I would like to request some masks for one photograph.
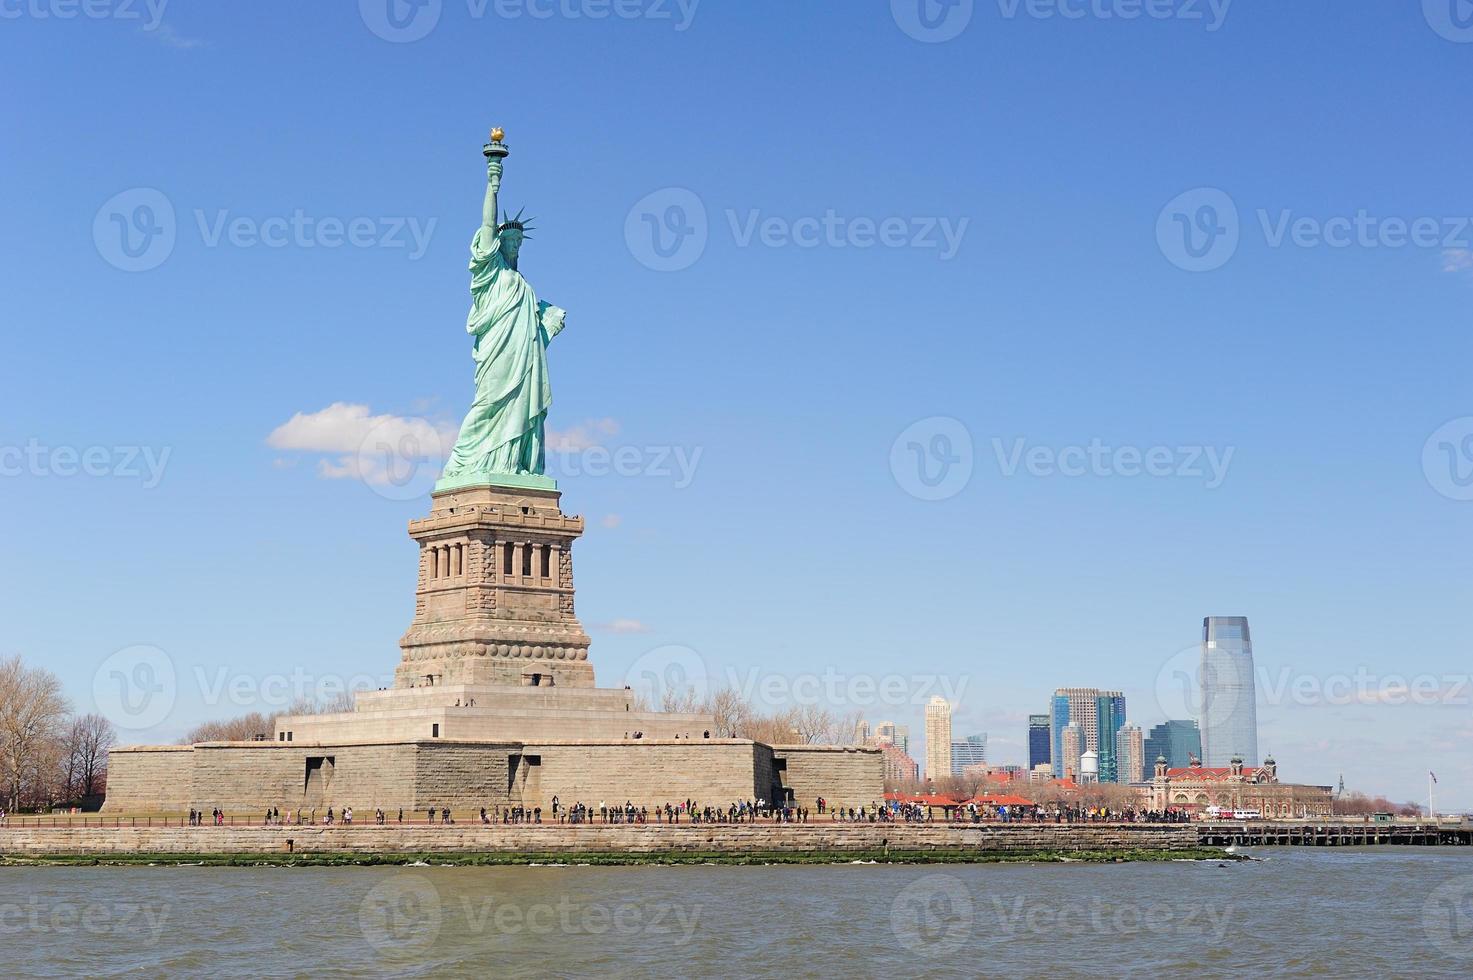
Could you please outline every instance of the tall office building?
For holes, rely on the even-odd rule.
[[[925,707],[925,734],[926,744],[925,777],[933,781],[943,779],[951,774],[951,705],[943,698],[935,695]]]
[[[1207,767],[1226,767],[1235,756],[1253,764],[1259,759],[1256,734],[1256,692],[1251,638],[1246,617],[1209,617],[1204,620],[1199,681],[1203,762]]]
[[[1055,767],[1059,778],[1077,781],[1081,778],[1081,761],[1084,750],[1084,732],[1079,724],[1068,724],[1063,729],[1060,736],[1060,749],[1055,758]]]
[[[1118,730],[1115,740],[1115,759],[1117,770],[1117,783],[1138,783],[1145,782],[1146,764],[1143,732],[1139,726],[1127,723]]]
[[[1030,771],[1036,770],[1039,765],[1051,763],[1049,715],[1030,715],[1028,719],[1028,746],[1029,750],[1028,767]]]
[[[987,735],[983,733],[969,736],[963,741],[952,741],[951,746],[951,775],[963,775],[969,768],[985,766]]]
[[[1153,770],[1157,758],[1165,758],[1169,768],[1185,768],[1191,765],[1193,759],[1202,759],[1202,739],[1197,722],[1193,720],[1169,720],[1152,728],[1144,741],[1144,753],[1148,770]]]
[[[1100,758],[1100,779],[1115,780],[1115,734],[1127,719],[1124,695],[1118,691],[1104,691],[1092,688],[1064,688],[1056,691],[1051,704],[1050,720],[1051,730],[1050,749],[1056,777],[1066,777],[1066,768],[1061,754],[1063,730],[1073,723],[1081,728],[1083,743],[1080,752],[1095,751]]]

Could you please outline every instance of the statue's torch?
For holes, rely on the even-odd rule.
[[[490,141],[483,148],[483,153],[488,160],[497,159],[503,159],[509,156],[509,149],[503,142],[505,134],[503,128],[497,127],[490,131]]]

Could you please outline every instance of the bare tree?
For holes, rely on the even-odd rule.
[[[65,738],[66,798],[94,796],[101,792],[107,761],[107,754],[116,741],[116,732],[111,722],[100,714],[90,713],[72,719]]]
[[[43,793],[50,790],[55,780],[47,778],[47,771],[59,764],[58,751],[65,717],[70,707],[62,693],[60,681],[55,675],[41,668],[27,668],[18,656],[0,661],[0,757],[10,809],[19,807],[24,792]],[[45,791],[36,785],[40,779],[46,782]]]
[[[738,691],[731,687],[724,687],[713,692],[702,709],[714,718],[718,735],[722,737],[736,737],[744,728],[751,713],[749,707]]]
[[[273,729],[277,714],[266,715],[259,712],[253,712],[230,720],[206,722],[196,726],[185,734],[180,740],[180,744],[191,744],[203,742],[248,741],[259,735],[269,736]]]

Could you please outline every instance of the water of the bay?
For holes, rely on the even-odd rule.
[[[0,868],[0,949],[10,975],[438,976],[504,975],[589,977],[679,975],[868,977],[875,976],[1068,976],[1473,975],[1473,849],[1369,848],[1365,849],[1258,849],[1252,862],[934,866],[395,868]]]

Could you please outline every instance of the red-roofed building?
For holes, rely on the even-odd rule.
[[[1150,792],[1151,804],[1155,809],[1184,808],[1203,812],[1212,806],[1223,810],[1256,812],[1266,819],[1326,818],[1331,815],[1332,787],[1279,783],[1276,762],[1271,757],[1256,768],[1246,768],[1241,759],[1234,758],[1229,767],[1206,767],[1199,765],[1169,769],[1165,759],[1158,757]]]

